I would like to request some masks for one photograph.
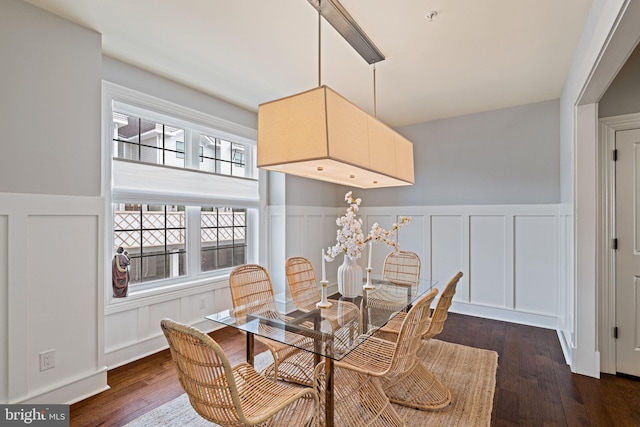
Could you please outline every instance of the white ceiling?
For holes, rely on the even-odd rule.
[[[387,58],[376,65],[377,117],[392,127],[559,98],[575,50],[591,4],[591,0],[340,0],[343,5]],[[105,54],[254,111],[262,103],[313,88],[318,85],[317,11],[304,0],[23,0],[101,33]],[[373,69],[323,19],[322,32],[322,68],[321,81],[368,112],[373,113]],[[437,16],[430,22],[424,17],[428,11],[437,11]]]

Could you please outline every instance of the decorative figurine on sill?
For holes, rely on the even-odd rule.
[[[112,261],[112,277],[113,295],[116,299],[128,296],[128,286],[130,277],[129,274],[129,269],[130,261],[128,257],[128,253],[121,247],[119,247]]]

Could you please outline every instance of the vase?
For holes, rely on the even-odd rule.
[[[344,297],[351,298],[362,295],[363,277],[363,271],[361,266],[354,260],[353,260],[346,255],[344,255],[344,261],[338,268],[337,274],[338,284],[338,292]]]

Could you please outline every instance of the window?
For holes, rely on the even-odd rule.
[[[232,267],[246,263],[246,210],[242,209],[220,208],[201,208],[201,271],[207,271]]]
[[[200,170],[212,172],[219,174],[235,176],[246,176],[244,156],[245,148],[243,145],[234,143],[221,139],[206,135],[201,135],[199,147],[200,148],[199,155],[201,164]]]
[[[239,127],[232,127],[226,122],[167,103],[165,111],[164,103],[155,99],[149,101],[150,109],[143,108],[145,95],[131,95],[125,88],[111,88],[110,97],[112,107],[110,112],[112,152],[110,170],[112,219],[112,255],[122,246],[130,258],[129,294],[146,289],[158,289],[166,286],[200,284],[209,277],[214,278],[238,265],[255,261],[257,254],[257,233],[259,200],[257,174],[255,163],[255,141]],[[130,103],[123,101],[132,96],[137,98]],[[190,114],[196,114],[193,121],[187,120]],[[229,131],[240,129],[240,136]]]
[[[185,129],[118,111],[113,111],[114,135],[113,139],[114,147],[114,158],[182,168],[189,168],[224,175],[246,177],[245,156],[246,146],[207,134],[200,134],[197,143],[197,161],[189,162],[186,153],[187,145],[196,145],[195,141],[191,144],[185,144],[186,134]],[[187,132],[194,134],[199,132]]]
[[[114,204],[114,248],[122,247],[127,250],[130,261],[130,285],[174,277],[184,276],[186,272],[186,226],[184,206],[157,206],[145,204]]]
[[[113,119],[115,127],[114,138],[114,157],[119,158],[162,165],[166,165],[184,168],[184,129],[179,128],[119,112],[114,110]]]

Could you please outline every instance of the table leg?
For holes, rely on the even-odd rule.
[[[326,427],[334,427],[334,378],[334,363],[333,359],[329,358],[325,358],[325,407]]]
[[[246,362],[253,366],[254,364],[254,334],[247,331],[246,336]]]
[[[361,321],[362,325],[361,328],[361,332],[362,334],[366,334],[368,330],[368,309],[367,294],[367,290],[363,290],[363,296],[361,306],[361,314],[362,318]]]

